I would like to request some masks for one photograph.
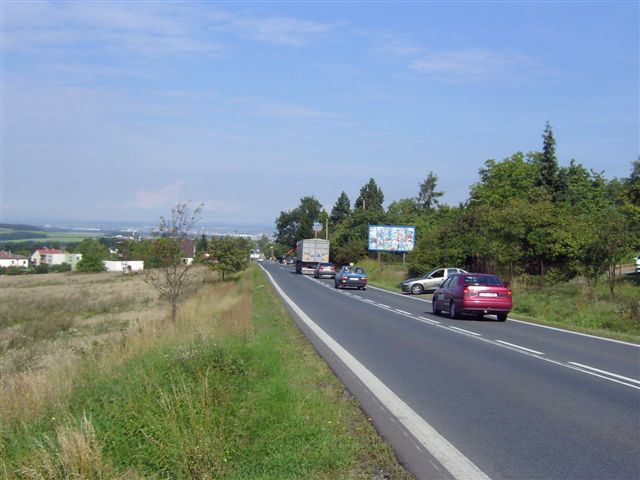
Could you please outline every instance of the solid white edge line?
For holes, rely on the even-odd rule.
[[[489,480],[488,476],[451,444],[372,373],[345,349],[323,330],[292,301],[280,287],[270,273],[263,268],[273,286],[281,297],[297,315],[314,333],[372,393],[404,426],[450,473],[455,478],[461,480]]]
[[[495,341],[502,344],[515,348],[529,352],[539,355],[544,355],[544,353],[521,346],[507,342],[500,340],[495,339]]]
[[[569,364],[593,371],[606,375],[607,375],[627,381],[640,385],[640,380],[635,379],[627,377],[617,374],[604,370],[599,369],[586,365],[575,362],[568,362]]]

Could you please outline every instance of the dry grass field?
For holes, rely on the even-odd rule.
[[[0,476],[9,480],[116,479],[212,478],[335,479],[411,479],[354,401],[301,334],[256,266],[225,282],[206,267],[193,267],[190,285],[183,298],[175,323],[171,321],[169,305],[158,300],[158,293],[145,283],[143,275],[106,273],[85,275],[75,273],[0,277]]]
[[[45,404],[62,400],[70,390],[78,370],[92,364],[112,366],[150,345],[158,345],[165,338],[175,342],[177,337],[208,336],[218,332],[225,311],[239,303],[246,305],[245,322],[232,321],[227,329],[232,331],[249,327],[250,301],[240,302],[238,295],[229,295],[235,285],[215,282],[218,275],[205,268],[192,268],[190,287],[186,292],[176,325],[172,325],[169,319],[169,306],[158,299],[157,292],[143,280],[143,275],[110,273],[90,274],[63,273],[32,276],[0,276],[0,400],[3,422],[23,416],[36,415]],[[202,291],[203,284],[213,288]],[[235,308],[236,318],[242,318]]]

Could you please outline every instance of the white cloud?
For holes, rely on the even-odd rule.
[[[213,199],[209,199],[203,202],[203,211],[207,212],[226,213],[230,213],[239,211],[239,208],[237,207],[230,206],[221,201]]]
[[[311,37],[327,33],[334,29],[335,25],[280,16],[263,18],[237,15],[230,19],[230,26],[233,31],[244,38],[275,44],[299,47],[307,44]]]
[[[195,11],[175,8],[170,4],[127,3],[79,2],[53,4],[44,2],[8,3],[8,8],[3,7],[3,50],[36,53],[44,50],[58,50],[77,47],[84,49],[90,48],[109,53],[120,53],[124,51],[142,55],[208,53],[219,54],[223,49],[222,45],[211,40]]]
[[[447,81],[454,81],[463,83],[528,78],[541,72],[540,67],[530,58],[524,55],[513,52],[494,51],[480,48],[469,48],[462,50],[453,50],[430,53],[412,62],[409,68],[426,76]]]
[[[178,202],[183,185],[182,181],[178,180],[165,186],[159,190],[154,192],[142,191],[136,193],[132,204],[137,208],[145,210],[149,210],[159,207],[165,207],[168,205],[172,205]]]
[[[252,114],[256,115],[272,117],[284,119],[300,119],[323,118],[333,118],[337,115],[329,112],[324,112],[303,106],[290,103],[270,101],[252,97],[246,97],[242,98],[236,98],[230,102],[233,104],[248,108]]]

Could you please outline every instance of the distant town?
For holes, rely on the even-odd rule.
[[[125,222],[50,222],[16,223],[0,222],[0,243],[24,240],[41,240],[50,239],[55,242],[75,241],[79,238],[103,237],[120,237],[136,239],[152,238],[157,228],[156,224]],[[266,237],[270,238],[273,234],[273,225],[231,225],[209,224],[202,224],[193,232],[193,236],[222,236],[241,237],[256,240]]]

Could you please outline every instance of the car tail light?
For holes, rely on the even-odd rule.
[[[346,280],[349,278],[346,276],[341,276],[340,279],[342,280]]]
[[[470,297],[479,296],[479,294],[477,290],[475,289],[471,289],[468,287],[464,287],[463,290],[463,296]]]

